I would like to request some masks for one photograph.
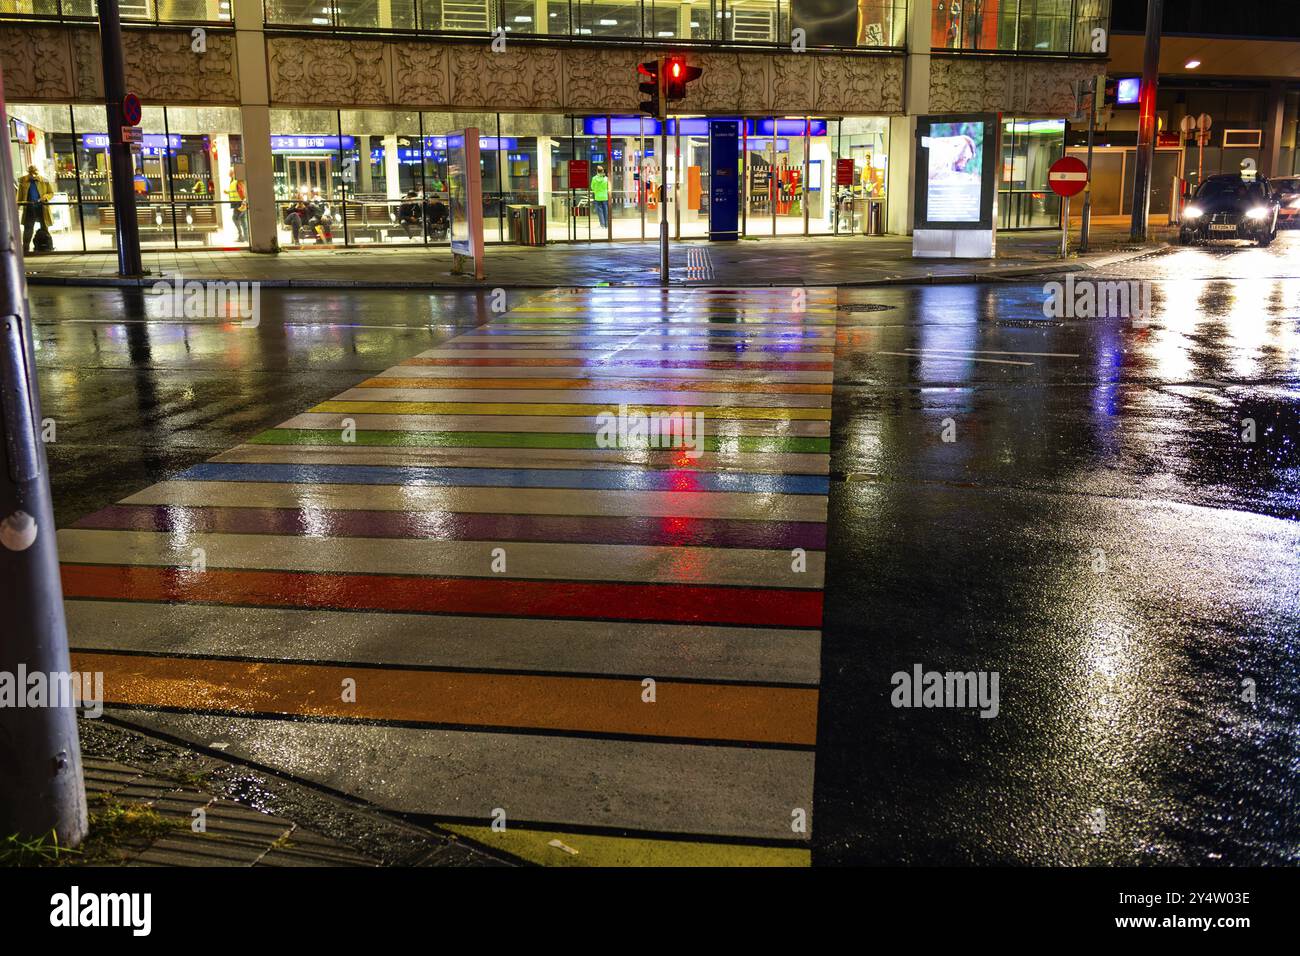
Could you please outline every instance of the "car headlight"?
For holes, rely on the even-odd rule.
[[[1291,200],[1288,207],[1295,209],[1300,209],[1300,197]]]
[[[1202,215],[1202,210],[1195,206],[1188,205],[1183,211],[1183,217],[1190,219],[1196,219]]]
[[[1254,220],[1262,220],[1268,217],[1270,210],[1266,207],[1255,207],[1248,210],[1246,214],[1247,218]]]

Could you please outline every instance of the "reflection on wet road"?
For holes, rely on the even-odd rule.
[[[1296,657],[1300,620],[1300,418],[1300,281],[1157,282],[1152,319],[1044,319],[1042,286],[929,287],[911,292],[898,310],[840,317],[831,500],[818,752],[816,862],[1127,864],[1295,862],[1298,842],[1297,734],[1300,694]],[[1001,705],[997,719],[981,719],[973,710],[897,709],[890,704],[891,676],[920,664],[926,670],[999,673]]]
[[[85,655],[113,655],[132,720],[436,820],[540,862],[807,862],[811,862],[1278,863],[1297,859],[1300,590],[1300,281],[1270,277],[1293,242],[1263,250],[1183,250],[1115,271],[1117,279],[1155,273],[1151,318],[1044,318],[1041,284],[841,290],[835,316],[829,294],[809,291],[805,313],[792,311],[790,291],[556,293],[493,316],[482,299],[391,294],[263,294],[267,313],[256,331],[210,325],[70,320],[117,308],[116,293],[38,292],[44,410],[60,428],[50,453],[69,579],[72,643]],[[705,413],[703,455],[597,446],[595,413],[620,405]],[[999,673],[999,713],[891,706],[892,675],[922,669]],[[504,837],[487,829],[498,808],[508,822]],[[645,677],[656,680],[657,702],[642,702]],[[339,697],[346,679],[356,678],[355,704]],[[1187,279],[1200,264],[1222,278]]]
[[[428,816],[466,836],[536,862],[800,864],[809,858],[835,313],[835,292],[673,290],[663,294],[563,291],[528,299],[492,321],[418,353],[233,448],[99,510],[59,533],[65,593],[78,668],[105,671],[106,699],[135,721],[405,812]],[[620,418],[618,435],[601,435],[606,411]]]

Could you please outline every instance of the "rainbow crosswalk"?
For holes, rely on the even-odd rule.
[[[448,829],[527,860],[554,865],[685,864],[806,865],[810,858],[836,303],[833,289],[560,289],[528,299],[495,319],[401,363],[216,457],[95,513],[59,533],[74,667],[105,672],[106,705],[131,710],[133,720],[406,813],[426,815]],[[659,446],[634,433],[610,448],[600,415],[626,413],[702,416],[700,450]]]

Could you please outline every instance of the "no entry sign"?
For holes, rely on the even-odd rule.
[[[1083,190],[1087,184],[1088,178],[1088,171],[1086,165],[1080,160],[1071,156],[1066,156],[1056,161],[1049,169],[1048,178],[1050,188],[1057,194],[1063,197],[1069,197],[1077,194]]]
[[[140,125],[142,117],[142,105],[139,96],[134,93],[127,93],[123,99],[122,104],[123,119],[126,126],[134,127]]]

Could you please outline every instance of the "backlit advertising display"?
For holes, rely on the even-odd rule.
[[[996,186],[994,175],[997,154],[999,122],[997,114],[968,114],[945,116],[921,116],[917,121],[916,181],[916,207],[915,228],[991,229]]]

